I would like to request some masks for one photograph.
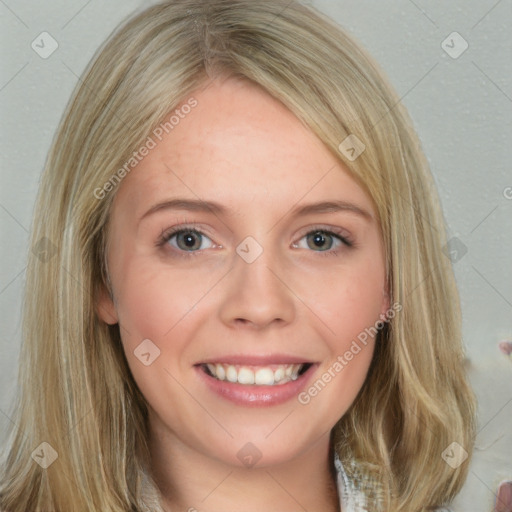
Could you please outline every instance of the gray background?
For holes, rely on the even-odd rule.
[[[368,49],[388,75],[411,114],[439,188],[450,237],[457,237],[467,251],[454,265],[462,300],[465,345],[471,362],[470,375],[479,400],[479,428],[476,451],[465,487],[453,506],[456,511],[490,510],[497,482],[512,475],[512,359],[499,352],[497,342],[512,338],[512,203],[511,134],[512,87],[511,83],[512,39],[509,33],[512,19],[511,0],[412,1],[318,0],[311,3],[340,23]],[[15,390],[20,339],[20,313],[25,273],[28,233],[40,174],[54,133],[70,93],[95,50],[123,18],[153,3],[130,0],[103,2],[96,0],[48,0],[44,3],[19,0],[0,0],[1,51],[0,100],[2,123],[0,132],[1,162],[0,217],[1,236],[0,295],[0,437],[8,422]],[[30,45],[45,30],[58,42],[58,50],[43,60]],[[464,43],[451,33],[458,32],[469,46],[465,52],[453,59]]]

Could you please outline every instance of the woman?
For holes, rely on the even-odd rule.
[[[444,254],[444,226],[433,182],[409,117],[374,62],[338,27],[317,12],[291,1],[162,2],[126,22],[105,44],[87,70],[68,107],[46,165],[34,219],[33,245],[43,240],[55,253],[47,259],[31,255],[28,269],[17,425],[2,484],[0,505],[10,512],[32,510],[75,511],[279,509],[338,510],[425,511],[448,505],[461,488],[467,475],[475,434],[475,400],[464,371],[458,296],[449,259]]]

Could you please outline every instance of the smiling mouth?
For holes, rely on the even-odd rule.
[[[276,386],[285,384],[296,380],[312,366],[312,363],[282,364],[275,364],[264,366],[240,365],[236,365],[221,363],[208,363],[200,365],[202,370],[208,375],[218,380],[250,386],[255,385]]]

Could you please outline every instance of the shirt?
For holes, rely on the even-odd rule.
[[[340,505],[342,512],[368,512],[368,504],[364,493],[357,489],[355,483],[349,479],[341,462],[336,452],[335,454],[334,460],[337,476],[337,486]],[[453,512],[448,508],[445,507],[434,509],[438,512]]]
[[[340,509],[344,512],[367,512],[367,501],[364,495],[360,491],[356,490],[354,483],[349,479],[337,454],[335,452],[334,462],[337,475],[337,486],[340,503]]]

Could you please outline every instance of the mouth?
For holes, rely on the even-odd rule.
[[[294,356],[282,354],[264,355],[245,355],[234,355],[198,362],[194,366],[200,380],[206,387],[208,391],[239,406],[250,407],[263,407],[280,405],[294,399],[313,377],[319,363],[301,360]]]
[[[234,383],[246,386],[280,386],[296,380],[301,376],[308,371],[312,364],[308,362],[303,363],[285,364],[255,365],[243,365],[223,363],[204,363],[199,365],[202,371],[207,375],[219,381]]]

